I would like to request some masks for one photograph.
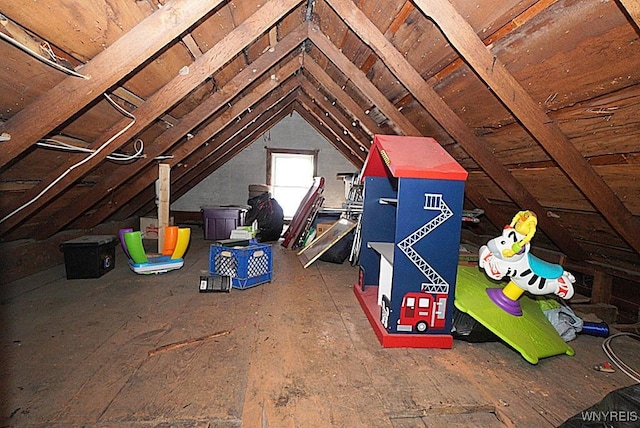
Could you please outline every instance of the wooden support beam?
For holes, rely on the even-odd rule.
[[[342,88],[314,61],[308,55],[304,59],[304,69],[320,83],[325,89],[329,93],[333,94],[341,105],[352,115],[354,119],[358,121],[372,137],[376,134],[382,134],[383,132],[376,122],[367,115],[364,108],[356,103],[353,99],[345,94]],[[368,143],[367,148],[370,147],[373,137]]]
[[[593,281],[591,299],[591,303],[598,303],[609,304],[611,303],[613,278],[609,275],[601,270],[597,270],[594,272]]]
[[[193,165],[189,156],[206,143],[213,148],[217,141],[212,143],[209,140],[236,120],[236,118],[264,97],[268,96],[274,89],[285,82],[299,70],[301,65],[301,58],[295,57],[284,65],[271,76],[258,84],[253,90],[237,100],[224,114],[212,121],[173,151],[173,158],[165,161],[173,167],[175,172],[180,171],[174,167],[179,164],[186,163],[190,169]],[[101,222],[133,198],[153,182],[154,177],[145,172],[124,188],[119,188],[110,204],[102,207],[83,219],[77,227],[90,227]],[[238,93],[247,87],[251,80],[245,81],[246,76],[240,74],[222,89],[203,102],[211,108],[209,115],[223,107]],[[119,185],[124,183],[130,176],[118,178]],[[174,130],[170,129],[158,139],[163,140],[164,135]],[[103,199],[96,197],[92,205]],[[227,92],[226,96],[220,96],[223,92]],[[109,185],[101,183],[97,186]],[[253,68],[248,68],[250,73]],[[298,38],[293,38],[299,42]],[[156,143],[160,144],[156,139]]]
[[[421,136],[420,132],[381,92],[366,76],[358,67],[351,63],[317,26],[311,25],[309,29],[309,38],[320,51],[357,86],[360,90],[395,126],[396,132],[400,135]],[[359,9],[349,1],[350,5],[347,7],[359,10]]]
[[[636,25],[636,30],[640,29],[640,0],[618,0],[619,2],[627,12],[631,18],[632,18]]]
[[[360,128],[352,125],[353,118],[349,117],[336,105],[338,101],[330,99],[316,87],[304,76],[300,79],[302,92],[324,112],[325,117],[331,118],[343,130],[339,133],[344,137],[348,137],[345,142],[349,150],[353,151],[364,161],[369,147],[369,143],[373,140],[373,135],[369,135]]]
[[[212,165],[221,165],[220,159],[225,159],[223,163],[229,161],[228,153],[245,140],[247,133],[261,122],[270,120],[276,111],[280,111],[284,104],[290,103],[296,96],[299,83],[296,78],[291,78],[254,105],[250,113],[227,124],[221,132],[215,135],[214,141],[205,148],[194,154],[186,160],[196,172],[189,183],[181,182],[182,186],[187,183],[190,188],[205,178],[218,167],[212,170]]]
[[[127,180],[153,161],[153,157],[165,153],[187,134],[207,119],[214,113],[228,104],[242,91],[269,71],[284,58],[298,47],[307,36],[306,25],[301,25],[282,40],[272,49],[265,52],[248,67],[239,73],[230,81],[189,113],[182,118],[181,122],[158,137],[146,150],[147,158],[138,160],[133,164],[121,167],[122,174],[112,176],[98,184],[99,190],[89,196],[83,207],[73,209],[71,214],[68,209],[55,216],[56,224],[46,234],[52,234],[62,229],[68,222],[70,216],[74,219],[102,199],[95,193],[112,192]],[[250,95],[240,100],[230,108],[226,117],[233,121],[233,115],[238,115],[258,100],[253,95],[262,93],[264,95],[283,82],[300,69],[302,59],[298,57],[284,65],[266,81],[262,82]],[[136,179],[135,183],[125,190],[120,189],[111,203],[83,219],[81,223],[83,227],[92,227],[102,221],[135,196],[149,185],[150,181]],[[174,158],[169,161],[170,165],[174,166],[183,160],[201,145],[222,129],[221,121],[214,121],[177,147],[172,152]],[[123,192],[128,195],[123,199],[118,196]]]
[[[561,250],[576,260],[583,260],[588,256],[567,230],[560,226],[558,222],[546,215],[546,211],[531,194],[495,157],[482,141],[456,114],[424,80],[420,75],[386,37],[368,19],[350,0],[326,0],[329,4],[360,38],[376,52],[390,70],[405,86],[429,113],[459,144],[492,179],[496,184],[520,206],[538,213],[539,225]],[[310,38],[314,32],[309,30]],[[500,229],[504,225],[495,225]],[[480,206],[487,211],[487,207]]]
[[[138,107],[143,104],[145,100],[132,92],[123,87],[118,87],[113,90],[113,95],[118,97],[132,105]],[[159,119],[168,124],[175,127],[179,120],[168,114],[163,114]]]
[[[322,94],[316,89],[312,87],[307,79],[302,79],[301,86],[302,90],[299,102],[308,111],[321,123],[330,130],[332,137],[328,142],[339,151],[356,167],[361,168],[363,165],[367,155],[364,147],[355,136],[346,130],[351,124],[345,123],[346,119],[337,112],[335,106],[331,106],[327,101],[322,99]]]
[[[241,150],[253,142],[261,135],[282,119],[291,108],[287,107],[294,101],[297,95],[297,79],[289,79],[284,85],[276,89],[258,103],[250,113],[234,121],[215,137],[220,143],[214,147],[210,146],[203,147],[184,161],[192,167],[182,170],[172,183],[175,197],[179,198],[233,157]]]
[[[295,98],[296,83],[291,79],[282,87],[274,90],[249,113],[236,120],[232,120],[215,138],[221,142],[219,146],[204,145],[185,159],[174,170],[172,177],[172,199],[178,199],[214,170],[209,170],[216,161],[211,159],[218,153],[218,149],[225,147],[229,139],[238,140],[234,137],[252,124],[260,124],[256,117],[261,116],[261,112],[266,117],[270,117],[278,110],[277,105],[284,103],[284,100]],[[128,218],[138,212],[146,212],[151,208],[152,196],[149,185],[143,191],[139,192],[134,199],[128,202],[124,200],[114,218]],[[141,176],[135,180],[140,186],[150,181]],[[281,98],[283,93],[289,91],[285,98]],[[179,167],[184,164],[189,166],[184,168]],[[282,100],[273,104],[278,99]]]
[[[297,95],[293,93],[281,100],[274,106],[272,106],[273,113],[270,118],[258,121],[254,121],[245,128],[238,137],[226,143],[224,147],[219,150],[213,163],[206,165],[206,169],[202,171],[185,186],[181,187],[183,191],[192,188],[194,184],[203,180],[237,155],[241,151],[253,143],[258,138],[265,133],[279,122],[290,112],[289,106],[294,102]]]
[[[88,80],[70,76],[31,103],[5,123],[0,125],[0,133],[6,132],[12,136],[11,142],[0,145],[0,167],[4,166],[31,146],[36,142],[90,103],[136,68],[169,44],[223,1],[219,0],[172,0],[121,37],[82,68],[82,74],[89,77]]]
[[[187,34],[181,39],[193,57],[195,59],[196,59],[203,55],[202,51],[193,38],[191,34]]]
[[[271,0],[268,4],[258,10],[191,65],[189,74],[177,76],[153,95],[141,106],[136,111],[136,122],[124,133],[112,143],[114,149],[123,144],[128,139],[145,129],[151,122],[194,89],[213,72],[219,69],[243,49],[260,36],[302,0]],[[19,213],[0,224],[0,236],[18,224],[53,198],[58,192],[67,187],[103,160],[111,150],[105,150],[81,166],[67,173],[66,164],[44,180],[43,184],[26,193],[24,197],[26,201],[39,197],[36,201]],[[99,137],[95,145],[99,146],[130,125],[131,119],[127,118],[119,122]],[[15,207],[10,207],[6,213],[12,212]],[[53,186],[49,187],[55,180],[58,180]],[[46,193],[40,193],[47,188]],[[166,9],[162,8],[158,13]]]
[[[340,141],[339,135],[337,135],[331,120],[327,120],[318,107],[313,105],[311,99],[304,99],[309,97],[305,94],[300,96],[298,103],[294,106],[294,110],[298,112],[302,118],[327,139],[330,144],[339,151],[357,168],[361,168],[364,162],[358,157],[342,143]]]
[[[158,232],[158,254],[161,254],[164,247],[164,235],[165,229],[169,224],[170,191],[170,172],[171,168],[170,165],[162,163],[158,165],[157,206]]]
[[[561,129],[531,97],[504,65],[483,43],[465,19],[459,14],[448,0],[414,0],[417,7],[438,26],[447,39],[477,74],[492,90],[554,160],[577,187],[601,213],[618,233],[640,255],[640,223],[575,147]]]

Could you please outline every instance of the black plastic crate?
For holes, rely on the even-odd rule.
[[[115,248],[117,241],[116,235],[89,235],[66,241],[62,243],[62,248],[64,255],[66,274],[66,279],[75,279],[98,278],[115,267]]]

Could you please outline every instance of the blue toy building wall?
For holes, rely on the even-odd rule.
[[[364,185],[364,195],[363,212],[361,220],[361,234],[360,265],[364,273],[362,285],[377,285],[379,280],[379,255],[372,249],[367,246],[367,242],[394,242],[396,223],[396,207],[392,205],[380,205],[379,198],[397,198],[397,179],[382,177],[366,177]]]
[[[417,241],[412,246],[423,260],[427,262],[449,286],[446,308],[446,324],[443,329],[428,330],[432,333],[442,333],[449,334],[451,329],[453,305],[460,239],[461,220],[464,192],[464,181],[446,180],[412,179],[399,179],[398,199],[394,256],[393,285],[391,296],[391,310],[388,329],[390,333],[398,332],[396,328],[400,314],[402,299],[407,292],[420,292],[422,283],[428,282],[427,278],[414,262],[399,248],[398,243],[419,230],[425,225],[439,216],[443,211],[434,208],[425,210],[425,206],[438,200],[438,194],[451,212],[448,218],[434,227],[425,235]]]

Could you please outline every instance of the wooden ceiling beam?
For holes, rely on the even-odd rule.
[[[94,144],[96,148],[104,145],[116,135],[120,135],[107,149],[91,158],[83,158],[85,163],[72,170],[65,165],[46,178],[42,184],[25,193],[18,206],[14,206],[2,212],[2,218],[15,211],[19,206],[23,207],[22,211],[0,223],[0,237],[36,211],[79,178],[105,159],[107,155],[143,130],[173,105],[194,89],[214,72],[219,69],[299,4],[302,0],[270,0],[268,4],[258,10],[208,51],[189,66],[189,73],[177,76],[150,97],[135,112],[136,120],[134,124],[129,118],[123,119],[100,136]],[[75,98],[66,94],[64,98]],[[24,205],[27,201],[31,201],[31,205]],[[162,7],[158,14],[166,9]],[[135,33],[137,27],[130,31]]]
[[[623,7],[635,23],[637,31],[640,27],[640,0],[617,0]]]
[[[252,105],[251,111],[245,111],[243,115],[236,116],[234,120],[226,122],[212,137],[212,139],[206,146],[202,146],[198,151],[193,153],[189,158],[185,159],[184,163],[189,165],[189,169],[195,171],[195,175],[191,174],[192,179],[188,182],[180,181],[177,186],[187,185],[192,186],[208,176],[204,171],[209,170],[209,166],[217,162],[218,158],[223,156],[243,138],[243,132],[247,126],[253,123],[269,119],[272,114],[270,110],[285,98],[297,95],[299,83],[297,78],[291,77],[279,87],[274,89]],[[200,177],[197,181],[194,177]]]
[[[169,129],[157,138],[145,149],[147,157],[128,165],[121,166],[119,172],[103,179],[96,190],[83,198],[83,203],[55,214],[51,225],[41,232],[45,235],[54,234],[101,200],[104,194],[111,193],[150,163],[155,163],[154,158],[165,153],[171,149],[175,162],[169,161],[173,166],[207,141],[211,135],[219,130],[219,123],[197,132],[193,130],[204,122],[217,111],[231,103],[233,99],[251,84],[264,75],[288,55],[300,46],[306,38],[307,30],[306,25],[301,25],[271,49],[265,52],[249,67],[237,74],[234,78],[190,112],[174,127]],[[297,57],[273,74],[273,82],[262,82],[257,90],[267,92],[299,69],[301,65],[301,57]],[[98,224],[119,208],[119,203],[123,203],[120,197],[114,196],[110,205],[82,219],[81,226],[85,228],[92,227]],[[172,149],[185,135],[193,132],[193,138]],[[251,105],[252,96],[240,101],[240,109]],[[139,190],[136,184],[123,191],[131,198],[136,196],[128,193]],[[149,184],[142,183],[141,190]]]
[[[350,136],[351,140],[357,143],[354,147],[366,153],[372,142],[374,135],[369,133],[358,124],[351,113],[343,109],[338,99],[331,93],[321,90],[315,83],[310,81],[307,75],[303,73],[301,79],[301,87],[308,96],[324,111],[326,115],[332,116],[333,120],[343,128],[342,134]]]
[[[199,183],[253,142],[277,123],[291,111],[291,104],[297,96],[294,90],[274,104],[269,104],[269,100],[263,100],[254,112],[263,111],[261,120],[257,120],[253,117],[246,116],[240,120],[241,131],[238,137],[233,137],[233,142],[225,141],[225,154],[208,163],[202,163],[193,168],[179,169],[172,175],[171,200],[177,200],[193,188],[195,184]],[[155,192],[153,187],[149,185],[142,195],[136,198],[135,204],[145,203],[139,208],[131,210],[135,207],[127,207],[130,214],[126,218],[135,212],[144,213],[153,209],[154,205]]]
[[[314,44],[338,69],[342,71],[355,86],[388,118],[399,135],[420,136],[420,131],[397,109],[365,75],[360,69],[356,66],[322,33],[321,29],[312,24],[309,29],[309,38]],[[350,8],[360,10],[350,2]]]
[[[476,73],[491,89],[512,113],[555,161],[569,178],[607,220],[616,231],[636,252],[640,255],[640,223],[575,147],[553,119],[538,105],[506,67],[482,42],[468,23],[455,9],[448,0],[415,0],[417,7],[438,26],[444,35]]]
[[[349,114],[353,116],[354,120],[357,120],[371,136],[384,133],[383,131],[373,119],[365,113],[365,109],[359,105],[350,97],[343,90],[319,65],[308,56],[304,56],[304,70],[314,77],[323,88],[329,93],[333,95]],[[369,142],[369,148],[371,142]]]
[[[221,0],[173,0],[144,20],[117,40],[83,67],[80,71],[87,79],[70,76],[28,105],[9,120],[0,126],[0,133],[7,133],[11,135],[11,142],[0,144],[0,167],[7,164],[43,137],[90,103],[136,68],[162,49],[171,44],[175,38],[187,30],[222,2]]]
[[[339,109],[305,78],[301,80],[301,88],[303,93],[309,101],[319,108],[321,113],[328,119],[330,119],[331,127],[334,132],[339,132],[340,141],[344,144],[345,148],[360,160],[359,165],[363,165],[367,155],[372,138],[361,132],[356,135],[356,130],[351,124],[351,119],[347,118]]]
[[[270,93],[266,98],[261,100],[253,111],[239,120],[232,120],[227,127],[215,138],[222,143],[213,149],[209,146],[205,146],[185,159],[184,163],[172,168],[171,177],[171,200],[176,200],[189,191],[193,186],[201,181],[209,175],[204,173],[214,162],[208,161],[212,154],[229,142],[227,138],[231,138],[241,130],[256,122],[255,117],[262,114],[268,118],[272,113],[271,109],[282,100],[282,93],[289,91],[285,97],[291,96],[295,98],[296,83],[290,79],[287,87],[278,88]],[[144,190],[138,193],[134,199],[127,200],[114,217],[118,219],[125,219],[137,214],[142,215],[153,209],[155,190],[148,179],[139,183]],[[205,176],[197,179],[199,175]]]
[[[350,0],[327,0],[327,2],[347,24],[363,41],[373,49],[391,71],[405,86],[428,112],[460,145],[501,189],[520,206],[537,212],[540,226],[562,251],[576,260],[583,260],[588,256],[567,230],[560,226],[558,222],[546,215],[546,211],[531,194],[495,157],[472,131],[424,80],[393,45]],[[504,225],[495,225],[500,229]]]
[[[312,100],[304,93],[301,93],[297,104],[294,108],[303,118],[308,123],[322,135],[326,138],[327,142],[333,146],[338,151],[357,168],[361,168],[364,162],[360,157],[355,155],[354,151],[345,144],[342,137],[345,137],[340,134],[332,120],[325,116],[319,107],[313,104]]]
[[[265,111],[266,116],[262,117],[258,120],[248,121],[240,133],[232,139],[227,141],[224,146],[216,151],[215,159],[210,163],[193,178],[189,180],[187,185],[181,187],[181,195],[185,193],[195,185],[203,180],[232,159],[241,151],[253,143],[261,136],[283,119],[289,113],[291,105],[299,95],[292,92],[280,100],[274,105],[268,107]]]
[[[189,157],[201,147],[206,144],[218,144],[210,141],[213,137],[235,121],[237,117],[241,115],[264,97],[269,95],[274,89],[285,82],[298,71],[301,66],[301,61],[300,57],[294,57],[268,78],[261,82],[244,96],[240,98],[226,110],[224,114],[213,120],[180,145],[172,153],[174,158],[163,161],[173,168],[180,164],[187,164],[189,168],[193,166]],[[132,181],[126,188],[120,187],[111,199],[109,204],[83,218],[77,227],[86,228],[95,226],[111,215],[155,180],[155,174],[145,171]],[[208,116],[221,108],[234,98],[231,94],[237,95],[249,85],[244,76],[239,75],[219,91],[213,94],[210,98],[216,100],[215,105],[207,100],[203,103],[209,105],[211,109]],[[124,176],[117,178],[111,178],[111,180],[118,180],[119,184],[123,183],[132,175],[122,174]],[[101,200],[90,195],[88,197],[95,199],[94,204]],[[221,92],[228,92],[227,96],[219,96]],[[166,134],[173,130],[168,130],[160,139]],[[61,225],[57,224],[56,229]],[[146,164],[154,161],[150,160]],[[136,172],[141,169],[136,168]]]

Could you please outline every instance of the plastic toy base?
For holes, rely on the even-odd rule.
[[[383,348],[430,348],[451,349],[453,346],[453,336],[446,334],[393,334],[389,333],[379,320],[380,312],[380,307],[377,303],[378,286],[366,286],[364,292],[359,285],[355,284],[353,288],[356,296],[366,316]]]
[[[515,317],[501,309],[489,298],[486,288],[496,288],[496,283],[488,279],[483,271],[476,267],[458,266],[454,305],[461,311],[467,313],[480,323],[521,354],[524,359],[532,364],[536,364],[542,358],[563,354],[574,355],[574,350],[563,340],[544,314],[536,301],[523,294],[518,300],[523,313],[521,317]]]
[[[522,316],[523,314],[519,301],[510,299],[503,293],[502,288],[487,288],[486,291],[489,297],[495,304],[506,312],[514,316]]]
[[[156,257],[151,257],[147,263],[134,263],[129,260],[129,266],[136,274],[156,274],[165,273],[169,271],[179,269],[183,267],[184,263],[184,259],[171,259],[170,256],[160,256]]]

